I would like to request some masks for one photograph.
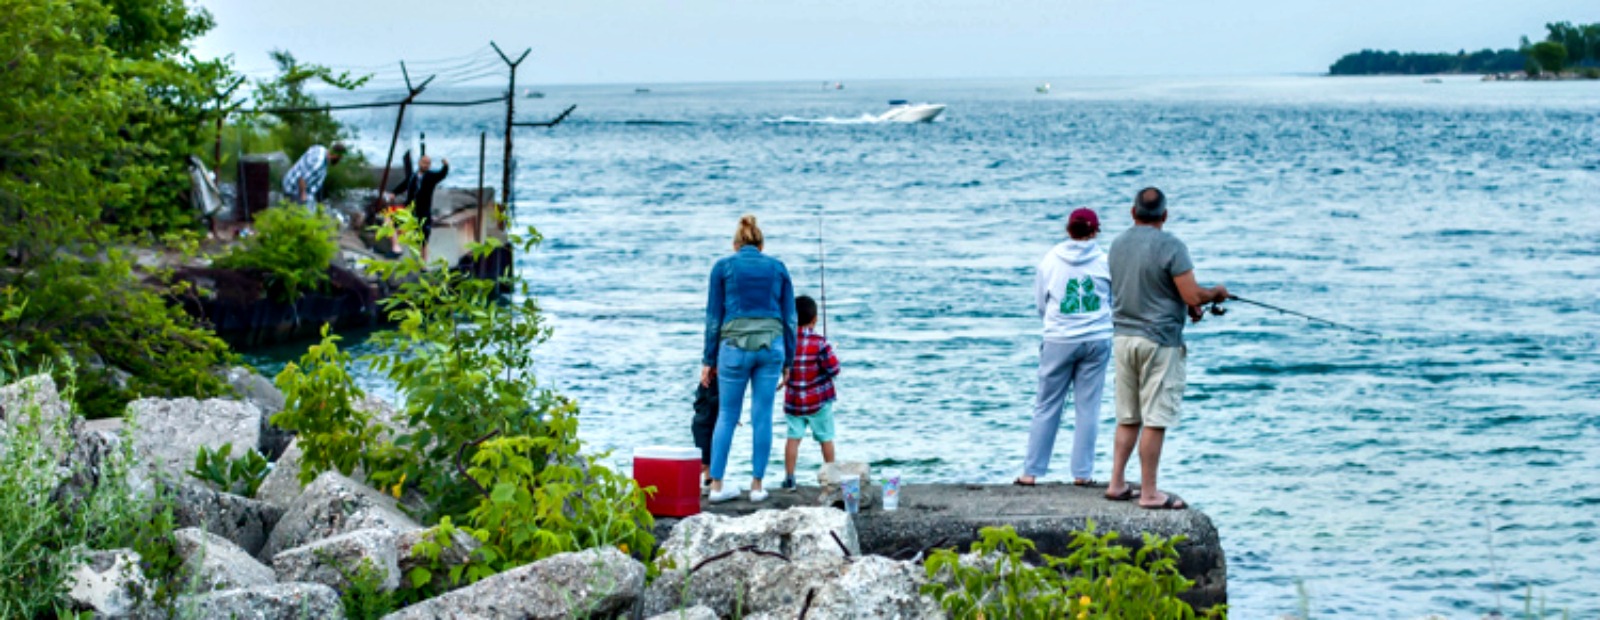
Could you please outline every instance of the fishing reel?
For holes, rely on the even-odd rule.
[[[1227,309],[1219,301],[1189,308],[1189,315],[1192,322],[1198,322],[1203,319],[1206,314],[1214,316],[1222,316],[1227,313]]]

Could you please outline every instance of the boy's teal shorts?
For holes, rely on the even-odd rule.
[[[829,442],[833,440],[835,434],[834,430],[833,401],[829,401],[816,413],[806,416],[785,415],[787,431],[786,439],[804,439],[806,428],[809,427],[815,440],[819,442]]]

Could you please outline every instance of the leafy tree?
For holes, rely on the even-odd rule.
[[[1567,49],[1563,44],[1549,41],[1542,41],[1532,46],[1530,55],[1538,64],[1542,70],[1553,73],[1559,72],[1567,65],[1568,53]]]
[[[1546,24],[1547,33],[1546,42],[1560,44],[1567,53],[1563,59],[1563,67],[1567,64],[1577,64],[1588,57],[1589,46],[1583,29],[1574,25],[1570,22],[1559,22]],[[1546,64],[1545,69],[1553,71],[1558,71]]]
[[[0,328],[16,347],[24,367],[67,354],[89,372],[79,402],[90,416],[116,415],[130,395],[210,395],[226,388],[209,370],[229,357],[222,343],[162,297],[175,292],[159,285],[159,274],[137,271],[127,252],[116,249],[129,241],[123,228],[103,224],[109,214],[148,213],[166,174],[149,155],[165,151],[145,132],[144,102],[150,98],[150,62],[126,58],[110,46],[119,19],[108,5],[82,0],[0,0],[0,47],[10,58],[0,58],[0,261],[0,289],[21,300],[20,310],[0,320]],[[133,376],[113,387],[107,366],[126,370]],[[112,217],[126,224],[138,218]],[[165,6],[154,0],[142,6]]]

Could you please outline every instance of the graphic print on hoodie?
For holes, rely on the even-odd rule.
[[[1106,253],[1092,240],[1067,240],[1053,247],[1039,264],[1036,279],[1036,308],[1044,323],[1044,340],[1059,343],[1072,343],[1109,339],[1112,335],[1110,271]]]

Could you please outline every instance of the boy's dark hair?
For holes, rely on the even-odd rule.
[[[818,308],[815,300],[808,296],[803,295],[796,297],[795,302],[798,325],[806,325],[815,321],[818,313]]]

